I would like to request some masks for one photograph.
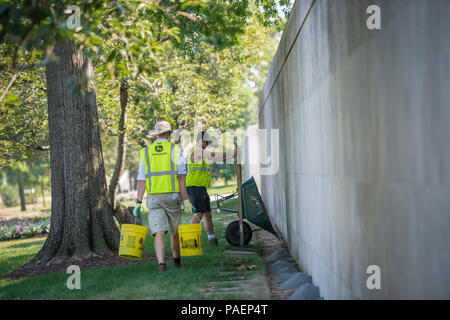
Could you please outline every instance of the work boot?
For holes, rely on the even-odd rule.
[[[184,266],[184,264],[181,260],[181,258],[177,258],[179,259],[173,259],[174,261],[174,267],[176,268],[180,268]]]
[[[164,263],[160,263],[159,266],[158,270],[160,275],[164,274],[167,270],[167,265]]]
[[[208,244],[211,246],[218,246],[218,242],[217,238],[213,238],[208,240]]]

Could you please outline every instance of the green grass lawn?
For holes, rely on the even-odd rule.
[[[203,255],[183,258],[186,267],[179,269],[174,269],[172,259],[168,261],[168,272],[162,276],[158,275],[157,262],[148,262],[112,268],[105,267],[81,271],[81,290],[70,290],[65,286],[69,274],[61,273],[55,273],[37,276],[30,278],[12,281],[0,280],[0,299],[270,299],[270,293],[267,287],[264,260],[257,254],[249,257],[227,256],[223,250],[231,248],[224,238],[225,224],[236,219],[236,215],[219,214],[213,213],[215,229],[215,233],[219,240],[219,247],[208,247],[206,232],[202,231]],[[46,238],[33,238],[29,239],[0,242],[0,275],[13,271],[31,259],[38,251]],[[221,275],[222,272],[238,272],[239,267],[248,269],[243,273],[248,282],[242,285],[240,290],[232,292],[220,291],[219,287],[231,287],[236,286],[222,281],[232,280],[230,274]],[[143,253],[154,253],[152,236],[148,236]],[[186,214],[182,218],[183,223],[189,223],[192,215]],[[166,252],[170,253],[169,236],[166,236]],[[257,251],[255,244],[250,243],[248,247],[253,250]],[[144,224],[147,225],[146,215],[144,215]],[[249,266],[255,266],[257,269],[250,270]]]
[[[51,204],[50,201],[47,201],[45,206],[41,203],[43,202],[38,202],[34,204],[27,204],[26,207],[27,211],[21,211],[21,207],[19,206],[8,208],[4,207],[0,209],[0,218],[2,218],[10,216],[20,216],[23,214],[35,213],[45,211],[50,212],[51,208]]]
[[[237,187],[235,186],[237,185],[228,185],[226,186],[220,186],[212,187],[208,188],[208,193],[210,196],[216,194],[222,195],[229,194],[236,192]]]

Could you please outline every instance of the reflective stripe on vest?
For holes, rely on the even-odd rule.
[[[179,192],[178,180],[176,180],[177,170],[175,163],[172,159],[174,154],[178,148],[173,144],[166,141],[155,143],[159,144],[167,146],[170,144],[170,152],[169,156],[170,166],[170,171],[152,171],[150,153],[149,155],[149,150],[153,145],[153,144],[141,150],[141,155],[146,166],[146,185],[148,194],[155,193],[162,193]],[[170,176],[170,186],[164,184],[162,189],[160,183],[157,190],[152,190],[152,177],[162,177],[164,176]]]
[[[194,147],[189,154],[188,163],[188,173],[186,179],[186,186],[191,186],[210,187],[210,174],[209,165],[203,157],[200,159],[201,163],[194,163],[191,161],[191,157],[195,149]]]

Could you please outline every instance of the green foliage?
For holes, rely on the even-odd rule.
[[[234,46],[218,50],[212,45],[205,42],[200,43],[195,54],[185,54],[168,42],[161,44],[162,51],[157,55],[158,66],[155,73],[146,81],[130,81],[127,129],[128,137],[126,166],[135,176],[139,163],[138,153],[143,143],[149,143],[147,133],[153,129],[155,122],[161,119],[167,119],[174,128],[182,126],[192,130],[195,120],[201,120],[207,125],[224,131],[228,129],[244,128],[257,122],[256,105],[264,81],[277,46],[277,33],[275,27],[263,27],[255,17],[251,17],[247,26],[238,43]],[[97,96],[103,133],[103,147],[107,176],[111,175],[115,164],[117,143],[116,139],[118,122],[120,115],[119,100],[119,81],[106,79],[106,71],[99,68],[97,74]],[[214,180],[220,180],[224,178],[228,181],[235,179],[234,166],[222,164],[214,167]]]
[[[212,164],[211,167],[211,174],[212,184],[216,186],[217,182],[223,180],[223,184],[227,185],[229,183],[236,183],[236,174],[235,165],[219,164]]]
[[[9,90],[4,101],[0,103],[0,118],[2,119],[0,123],[0,167],[8,164],[10,159],[23,160],[33,157],[35,149],[39,149],[48,144],[47,130],[48,132],[46,88],[44,70],[40,69],[35,69],[24,71],[19,71],[9,67],[13,64],[12,51],[12,47],[8,45],[0,45],[0,88],[6,88],[12,78],[16,75],[16,80]],[[18,63],[23,64],[36,61],[36,57],[29,53],[24,53],[17,58]]]
[[[19,197],[17,189],[9,185],[5,185],[0,188],[0,196],[1,194],[3,204],[7,207],[14,207],[18,205],[19,203]]]
[[[245,29],[249,13],[247,0],[231,1],[207,1],[203,0],[181,1],[117,1],[113,2],[97,0],[88,1],[50,0],[44,3],[39,1],[7,1],[0,4],[0,51],[1,87],[6,88],[11,81],[14,85],[0,103],[0,113],[3,119],[0,129],[0,165],[6,165],[9,159],[27,159],[32,149],[40,150],[48,143],[46,109],[46,91],[43,71],[34,67],[44,60],[54,44],[69,39],[84,47],[87,54],[93,58],[106,89],[119,78],[128,78],[141,96],[148,95],[149,87],[156,88],[160,82],[160,68],[164,65],[166,56],[162,53],[168,48],[172,52],[177,48],[188,54],[194,53],[203,42],[220,49],[236,44]],[[72,30],[67,27],[67,19],[75,13],[67,10],[71,5],[77,5],[80,10],[80,27]],[[105,95],[104,119],[112,121],[117,120],[117,113],[108,108],[113,101]],[[169,102],[171,98],[163,93],[161,97],[146,99],[153,106],[164,101]],[[145,114],[149,117],[154,111],[149,109]],[[130,128],[135,128],[139,129],[131,123]]]
[[[265,26],[275,26],[279,31],[283,30],[291,9],[293,1],[291,0],[255,0],[256,5],[261,9],[256,12],[256,16],[260,22]],[[278,14],[280,10],[284,14],[282,15]]]
[[[134,123],[130,129],[132,136],[142,139],[153,127],[156,121],[163,118],[170,122],[176,128],[180,125],[188,129],[193,129],[195,121],[202,121],[207,126],[222,130],[244,128],[250,124],[256,123],[256,106],[261,87],[263,83],[269,67],[271,58],[275,53],[277,42],[275,29],[263,27],[255,18],[251,18],[238,44],[232,47],[218,50],[213,46],[206,43],[198,45],[196,54],[185,55],[170,46],[161,53],[160,61],[165,61],[158,68],[159,72],[154,74],[154,80],[151,86],[135,83],[132,94],[134,120],[130,116],[130,121]]]
[[[49,188],[50,180],[50,169],[48,157],[48,153],[43,153],[35,155],[26,161],[19,161],[13,160],[9,162],[8,166],[0,169],[0,177],[5,179],[9,186],[13,187],[18,198],[18,183],[21,182],[24,189],[33,188],[42,192]],[[36,199],[36,194],[25,194],[25,203],[33,203]]]
[[[82,44],[96,67],[95,78],[105,162],[111,173],[115,163],[117,128],[120,115],[119,90],[120,78],[126,78],[129,83],[129,114],[127,123],[128,149],[126,168],[137,171],[138,163],[137,152],[158,119],[165,118],[174,126],[193,127],[194,120],[202,120],[208,125],[222,130],[246,127],[257,119],[255,106],[277,44],[277,31],[284,27],[285,19],[279,12],[289,12],[291,1],[204,0],[184,1],[93,1],[49,0],[44,3],[37,1],[6,1],[0,4],[0,89],[4,90],[17,73],[17,78],[0,105],[0,166],[8,165],[11,160],[24,160],[37,158],[36,150],[42,150],[49,144],[45,77],[44,70],[34,67],[45,58],[49,48],[56,42],[71,39],[78,45]],[[65,23],[72,12],[64,11],[71,5],[79,6],[81,13],[81,27],[70,31]],[[227,169],[220,171],[228,177]],[[50,175],[40,173],[39,178]],[[38,183],[49,185],[47,180]]]
[[[78,45],[83,44],[90,55],[102,61],[111,76],[137,78],[140,73],[150,75],[155,71],[156,54],[160,49],[160,44],[168,40],[188,52],[194,52],[199,43],[206,42],[220,48],[236,44],[247,23],[246,20],[250,13],[248,9],[248,0],[237,0],[233,1],[221,0],[210,1],[204,0],[185,1],[181,0],[149,1],[117,1],[113,2],[99,0],[83,1],[61,0],[50,0],[43,3],[35,1],[4,2],[0,7],[0,42],[16,43],[13,53],[13,65],[16,65],[17,52],[20,47],[26,50],[39,50],[44,57],[44,51],[54,43],[73,38]],[[72,13],[66,9],[75,4],[80,8],[80,27],[70,30],[67,26],[67,21]]]
[[[38,186],[45,189],[50,186],[50,168],[49,157],[48,153],[40,153],[38,158],[37,156],[32,158],[26,162],[30,169],[29,175],[27,181],[29,181],[30,186],[34,186],[36,190]]]

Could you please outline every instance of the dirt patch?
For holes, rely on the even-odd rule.
[[[300,270],[296,262],[292,257],[290,253],[286,242],[284,238],[281,234],[276,226],[272,222],[279,238],[277,238],[272,234],[264,230],[261,230],[254,233],[256,239],[256,243],[260,250],[261,255],[264,259],[270,255],[277,250],[283,250],[290,257],[285,261],[292,262],[300,272]],[[268,262],[265,259],[266,268],[268,276],[270,291],[271,289],[271,300],[285,300],[294,293],[294,290],[280,290],[281,283],[276,284],[272,282],[275,280],[275,273],[270,272],[269,265],[274,261]]]
[[[144,254],[141,260],[131,260],[122,258],[116,255],[108,255],[96,257],[92,257],[81,260],[64,262],[56,264],[46,265],[39,265],[28,268],[21,268],[10,273],[0,276],[0,279],[9,280],[14,280],[55,272],[66,272],[68,266],[73,265],[78,265],[81,270],[91,269],[101,267],[116,267],[124,265],[144,263],[157,260],[154,254]]]

